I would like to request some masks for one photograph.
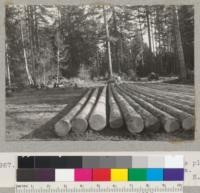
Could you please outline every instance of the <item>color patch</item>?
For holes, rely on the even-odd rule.
[[[130,168],[147,168],[148,166],[148,157],[142,156],[134,156],[136,157],[132,157],[132,167]]]
[[[43,182],[54,181],[55,181],[55,170],[53,169],[49,169],[46,168],[42,169],[34,169],[35,171],[35,181]]]
[[[164,168],[165,166],[165,158],[164,157],[154,156],[150,156],[152,157],[148,157],[148,168]]]
[[[75,181],[92,181],[92,169],[75,169]]]
[[[100,157],[98,156],[85,156],[84,158],[83,156],[82,163],[82,167],[85,168],[99,168],[100,163],[99,159],[100,161]]]
[[[147,169],[141,168],[131,168],[133,169],[129,169],[128,172],[128,180],[131,181],[147,181]]]
[[[111,179],[111,170],[109,169],[93,169],[93,173],[92,178],[93,181],[110,181]]]
[[[55,156],[36,156],[35,159],[35,168],[61,168],[65,169],[68,168],[82,168],[82,157],[80,156],[61,156],[63,157]]]
[[[114,167],[119,168],[131,168],[132,166],[132,157],[130,156],[120,156],[116,158],[115,162],[116,166]]]
[[[147,169],[147,181],[163,181],[163,169],[159,168],[161,169],[157,168],[149,168],[151,169]]]
[[[184,160],[182,155],[178,155],[174,156],[165,156],[165,168],[184,168]]]
[[[128,181],[128,169],[111,169],[111,181]]]
[[[171,168],[173,169],[164,169],[164,181],[184,181],[184,169],[177,169]]]
[[[55,170],[53,169],[48,169],[44,168],[46,169],[18,169],[17,172],[17,181],[22,181],[26,182],[30,181],[39,182],[45,181],[46,182],[51,181],[55,181]]]
[[[17,181],[20,182],[28,182],[35,181],[35,174],[34,169],[17,169]]]
[[[55,181],[60,182],[73,182],[74,180],[74,169],[56,169],[55,172]]]
[[[34,168],[34,157],[32,156],[28,157],[24,156],[26,157],[19,156],[18,159],[18,168]]]
[[[99,168],[116,168],[116,158],[118,157],[112,156],[101,156],[103,157],[99,157]]]

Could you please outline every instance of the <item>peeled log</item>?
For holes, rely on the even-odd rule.
[[[178,120],[174,117],[167,113],[154,106],[150,103],[134,95],[134,94],[131,90],[126,88],[124,90],[122,87],[118,87],[123,91],[127,91],[128,92],[130,97],[131,97],[144,108],[150,112],[155,116],[159,118],[166,132],[173,132],[179,129],[180,129],[180,125]]]
[[[92,129],[98,131],[103,130],[106,126],[106,94],[107,86],[105,86],[102,91],[97,102],[95,107],[94,108],[90,116],[89,120],[89,124],[91,128]]]
[[[127,92],[119,90],[118,92],[124,97],[127,101],[137,112],[138,113],[142,116],[143,120],[144,120],[145,130],[149,132],[150,131],[158,131],[160,127],[160,121],[153,115],[148,111],[145,109],[134,100],[130,97],[127,94]]]
[[[149,94],[149,92],[142,91],[137,87],[136,86],[134,90],[136,91],[136,92],[152,98],[153,99],[157,99],[155,100],[161,101],[166,104],[168,104],[179,109],[187,112],[188,113],[192,115],[194,114],[194,108],[193,108],[188,105],[184,105],[174,101],[167,98],[161,97],[154,94]]]
[[[90,90],[86,92],[86,93],[74,107],[70,110],[66,116],[65,116],[55,124],[54,129],[55,133],[60,137],[63,137],[67,135],[71,129],[71,121],[73,118],[79,111],[83,106],[87,100],[91,92],[91,88]]]
[[[190,130],[194,128],[194,117],[191,115],[174,107],[163,103],[151,98],[145,96],[145,95],[134,92],[133,94],[140,98],[141,98],[146,101],[147,101],[155,106],[160,109],[176,117],[180,120],[182,124],[182,128],[185,130]]]
[[[143,131],[144,127],[144,122],[142,118],[128,102],[115,90],[113,86],[111,86],[113,94],[115,97],[122,111],[124,119],[125,119],[126,125],[128,130],[133,134],[139,133]]]
[[[121,112],[118,105],[115,100],[112,93],[110,86],[109,84],[108,90],[109,102],[110,112],[109,119],[109,123],[111,128],[116,129],[122,127],[123,123],[123,120]]]
[[[162,90],[154,89],[156,88],[152,88],[150,89],[154,92],[159,92],[163,94],[164,95],[176,98],[177,99],[181,99],[188,100],[193,102],[194,100],[194,96],[186,95],[182,95],[184,94],[180,95],[180,94],[176,92],[171,92]],[[146,87],[148,86],[146,85],[142,87],[150,88],[148,87]]]
[[[178,99],[173,97],[174,96],[168,96],[164,93],[158,90],[154,90],[148,87],[141,86],[136,86],[134,85],[135,86],[131,85],[133,86],[127,84],[123,84],[130,89],[134,90],[137,88],[135,87],[139,88],[137,89],[143,91],[146,93],[156,94],[158,96],[168,99],[177,103],[184,104],[182,105],[187,105],[193,107],[194,107],[194,102],[191,102],[191,101],[179,98]]]
[[[73,131],[78,132],[82,132],[82,133],[86,131],[88,127],[88,118],[93,107],[97,98],[98,93],[99,89],[97,87],[93,92],[90,98],[86,104],[81,111],[82,112],[79,112],[76,116],[72,121],[72,123],[71,121]]]
[[[164,84],[166,83],[161,84],[149,83],[148,86],[150,88],[154,88],[159,90],[170,91],[179,93],[183,93],[187,95],[194,96],[194,89],[184,88],[185,87],[181,88],[180,86],[173,86],[173,84],[169,85]],[[141,85],[145,86],[147,84],[142,84],[138,83],[136,84],[140,86]]]

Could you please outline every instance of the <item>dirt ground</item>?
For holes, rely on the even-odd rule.
[[[108,127],[100,132],[96,132],[89,129],[83,134],[77,134],[72,131],[66,137],[61,139],[57,137],[54,133],[53,129],[56,122],[66,114],[81,97],[87,90],[87,88],[57,88],[45,90],[38,90],[28,88],[30,89],[25,89],[19,92],[14,92],[11,96],[6,98],[6,138],[8,141],[27,140],[79,140],[83,141],[88,140],[88,141],[97,140],[111,140],[115,141],[122,140],[140,140],[145,141],[149,140],[164,141],[169,141],[176,142],[186,140],[192,140],[194,137],[194,131],[178,131],[174,133],[168,134],[162,130],[155,133],[144,132],[138,135],[132,135],[124,128],[114,131]]]

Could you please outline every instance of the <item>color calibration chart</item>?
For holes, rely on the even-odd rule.
[[[184,172],[184,158],[182,155],[170,156],[64,156],[60,157],[56,156],[32,156],[28,157],[18,156],[18,167],[16,173],[16,193],[26,193],[30,192],[37,193],[49,192],[62,193],[69,192],[73,193],[80,192],[80,193],[87,192],[95,193],[98,192],[107,193],[111,192],[138,193],[148,193],[155,192],[162,193],[166,192],[170,193],[174,192],[179,193],[183,192]]]
[[[81,157],[78,153],[19,153],[0,153],[0,187],[15,188],[15,193],[69,193],[124,193],[185,193],[182,188],[187,187],[200,186],[200,156],[199,152],[171,152],[167,153],[163,152],[119,152],[111,153],[107,152],[103,153],[83,152]]]
[[[29,157],[18,157],[17,182],[25,182],[29,181],[34,182],[48,181],[51,182],[74,182],[109,181],[115,182],[140,181],[184,181],[184,163],[183,156],[175,156],[153,157],[137,156],[133,157],[129,156],[65,156],[61,157],[51,156],[33,156]]]

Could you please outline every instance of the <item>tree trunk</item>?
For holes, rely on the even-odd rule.
[[[120,41],[116,41],[115,46],[115,54],[116,64],[118,69],[118,73],[121,73],[121,66],[119,61],[118,50],[118,42]],[[113,19],[114,28],[115,32],[115,37],[118,38],[117,23],[116,18],[116,14],[115,9],[116,8],[112,7]]]
[[[43,84],[46,85],[46,71],[45,62],[43,62],[42,66],[43,64]]]
[[[23,51],[25,64],[26,74],[27,72],[28,80],[30,85],[34,85],[34,82],[30,73],[27,60],[27,55],[24,43],[24,38],[23,29],[22,18],[20,21],[20,28],[22,41]]]
[[[143,34],[141,22],[140,15],[138,21],[139,22],[139,26],[141,39],[141,43],[142,55],[142,66],[144,66],[144,56],[143,49],[144,51],[143,44]],[[140,11],[138,7],[138,14],[140,14]],[[136,71],[135,70],[135,72],[136,72]]]
[[[56,33],[56,37],[57,51],[57,84],[59,84],[60,80],[60,55],[61,43],[62,39],[61,38],[61,34],[59,30],[60,30],[61,20],[61,16],[60,12],[59,7],[57,7],[58,15],[58,28]]]
[[[152,48],[151,39],[151,31],[150,26],[149,13],[149,9],[150,8],[146,7],[146,18],[147,22],[148,36],[149,46],[150,52],[152,52]]]
[[[34,25],[33,10],[32,5],[27,6],[29,7],[29,14],[28,12],[29,18],[28,16],[29,20],[28,19],[29,23],[30,37],[30,39],[31,52],[32,60],[32,72],[34,84],[36,84],[36,62],[35,58],[36,54],[35,53],[34,42],[35,44],[34,39],[35,34],[34,31]]]
[[[33,27],[34,33],[34,50],[35,56],[36,72],[36,80],[38,77],[43,78],[41,77],[42,75],[40,73],[40,66],[39,62],[40,52],[39,40],[38,25],[37,7],[35,4],[33,8],[34,18],[34,29]]]
[[[59,84],[60,68],[60,51],[58,46],[57,51],[57,84]]]
[[[153,53],[155,50],[155,46],[154,41],[155,43],[154,38],[154,23],[153,16],[151,16],[149,17],[150,21],[150,31],[151,35],[152,49]]]
[[[11,81],[10,68],[8,57],[8,46],[6,42],[5,47],[6,51],[5,49],[6,53],[6,58],[7,72],[8,86],[11,87]]]
[[[109,72],[110,78],[113,76],[112,71],[112,63],[111,54],[110,41],[109,32],[107,20],[106,11],[104,5],[103,8],[104,21],[106,29],[107,44],[108,53],[109,67]]]
[[[187,77],[187,72],[185,62],[183,47],[181,37],[180,29],[179,24],[178,11],[176,7],[177,6],[173,6],[172,10],[173,10],[174,21],[175,35],[176,39],[176,43],[178,54],[180,69],[180,79],[185,80]]]

